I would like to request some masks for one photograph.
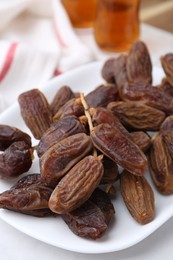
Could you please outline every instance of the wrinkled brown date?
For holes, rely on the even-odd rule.
[[[92,193],[92,194],[90,198],[81,206],[75,210],[69,213],[62,215],[62,216],[64,220],[68,226],[72,231],[72,232],[81,237],[84,237],[94,239],[94,240],[99,238],[103,236],[103,235],[107,229],[109,224],[114,216],[115,212],[113,205],[109,197],[105,192],[98,188]]]
[[[91,136],[94,146],[104,154],[114,161],[119,165],[128,170],[134,174],[142,176],[144,175],[147,169],[147,160],[145,155],[144,154],[135,143],[131,141],[128,137],[121,132],[119,128],[112,128],[110,125],[106,124],[101,124],[95,127],[94,127],[92,131],[91,132]]]
[[[137,42],[133,44],[131,49],[128,55],[127,60],[126,68],[127,70],[128,80],[131,82],[137,82],[152,83],[152,65],[150,56],[146,45],[141,41],[137,41]]]
[[[169,96],[163,92],[160,88],[151,86],[152,85],[146,85],[142,83],[136,84],[138,83],[130,83],[132,84],[127,84],[123,86],[120,90],[120,95],[122,100],[125,101],[134,101],[142,103],[160,110],[164,112],[169,115],[173,113],[173,101],[172,97]]]
[[[32,156],[33,158],[32,151],[33,153],[32,149],[28,148],[28,146],[25,142],[21,141],[17,141],[19,142],[15,142],[1,154],[0,155],[0,178],[2,178],[6,179],[16,177],[29,170],[32,164]]]
[[[26,133],[17,128],[7,125],[2,125],[1,123],[0,128],[0,150],[3,151],[10,146],[13,142],[20,141],[24,141],[27,146],[28,143],[28,148],[31,147],[31,137]]]
[[[163,122],[160,128],[160,131],[165,131],[166,130],[167,131],[168,130],[173,132],[173,115],[171,115],[167,117],[166,118]]]
[[[166,75],[168,81],[173,87],[173,53],[169,53],[161,57],[161,63]]]
[[[60,108],[61,107],[68,101],[73,98],[75,98],[75,96],[73,92],[69,86],[64,86],[60,88],[55,95],[50,105],[51,110],[53,115],[55,115],[58,111]]]
[[[37,153],[39,157],[43,155],[43,153],[47,150],[53,145],[58,142],[67,137],[78,133],[85,133],[85,128],[78,118],[74,116],[68,116],[59,120],[53,124],[51,126],[43,135],[40,140],[39,145],[38,143]]]
[[[83,115],[84,115],[84,109],[82,104],[80,98],[74,98],[72,99],[71,99],[64,104],[58,111],[54,116],[53,119],[54,121],[58,121],[59,119],[64,117],[66,116],[73,115],[77,117],[79,117]]]
[[[146,133],[142,131],[134,131],[136,132],[131,132],[130,135],[132,140],[144,153],[147,152],[150,147],[151,143],[151,139],[149,135]]]
[[[128,172],[129,171],[124,171],[120,176],[120,188],[122,196],[126,206],[128,209],[130,213],[138,223],[142,224],[146,224],[152,221],[154,217],[155,213],[154,197],[154,193],[149,183],[145,177],[143,176],[135,176],[135,175]]]
[[[86,101],[89,107],[106,107],[109,102],[114,101],[118,99],[119,99],[118,94],[117,88],[115,84],[104,84],[106,85],[101,85],[91,92],[85,96]]]
[[[103,66],[102,69],[101,73],[103,78],[108,82],[111,83],[115,83],[119,89],[122,85],[123,85],[128,82],[127,74],[126,69],[126,64],[127,56],[123,54],[115,58],[111,58],[106,61]]]
[[[89,111],[90,115],[92,120],[93,126],[96,126],[103,123],[106,123],[113,127],[118,127],[123,133],[127,135],[129,134],[128,132],[116,116],[109,110],[106,108],[99,107],[95,108],[90,108]]]
[[[129,128],[140,130],[154,131],[159,130],[161,124],[165,118],[165,113],[159,110],[149,106],[140,103],[129,101],[121,101],[117,102],[113,102],[109,103],[108,108],[115,116],[117,116],[123,125]]]
[[[53,190],[53,189],[49,187],[41,180],[40,175],[41,174],[31,174],[29,175],[24,177],[19,180],[15,185],[11,187],[11,189],[4,192],[0,194],[0,208],[8,209],[10,210],[19,212],[25,214],[35,216],[42,217],[53,214],[48,207],[48,201]]]
[[[54,190],[49,200],[49,208],[54,212],[58,214],[64,214],[76,209],[76,208],[80,207],[83,203],[87,201],[93,192],[99,184],[103,175],[103,167],[102,163],[99,158],[89,155],[84,158],[80,161],[63,177]]]
[[[81,159],[91,151],[92,147],[92,143],[90,137],[83,133],[80,133],[66,138],[57,143],[48,149],[40,158],[40,166],[41,176],[44,181],[49,185],[55,187],[63,176]]]
[[[116,58],[116,62],[114,64],[114,74],[115,82],[118,88],[118,89],[122,87],[125,83],[128,83],[127,71],[126,68],[127,56],[122,54],[121,56],[120,54],[120,56]]]
[[[168,81],[166,78],[163,78],[161,84],[157,86],[162,92],[163,90],[163,93],[168,95],[169,96],[173,97],[173,87]]]
[[[19,95],[18,102],[19,102],[21,114],[23,118],[25,123],[31,131],[33,135],[36,139],[40,139],[44,132],[49,128],[51,123],[52,123],[52,116],[50,108],[46,98],[42,92],[37,89],[33,89]]]
[[[173,144],[173,135],[171,131],[165,131],[163,132],[158,134],[158,132],[152,139],[152,144],[150,149],[149,160],[149,168],[151,176],[156,187],[160,193],[168,195],[173,193],[173,171],[172,173],[173,165],[173,148],[172,150]]]

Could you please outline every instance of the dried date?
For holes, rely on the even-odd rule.
[[[101,85],[88,94],[87,94],[85,98],[87,103],[89,107],[106,107],[108,103],[116,100],[119,99],[118,95],[118,91],[116,85],[114,84],[104,84],[106,85]]]
[[[122,196],[126,206],[130,213],[138,223],[142,224],[146,224],[152,221],[154,217],[155,213],[154,197],[154,193],[149,183],[145,177],[143,176],[136,176],[127,171],[125,171],[121,174],[120,181],[120,188]]]
[[[72,98],[63,105],[54,116],[53,119],[55,121],[57,121],[62,118],[66,116],[75,115],[73,116],[79,117],[83,115],[84,115],[84,109],[82,104],[80,98]]]
[[[11,189],[4,192],[0,194],[0,208],[8,209],[10,210],[19,212],[25,214],[40,217],[42,217],[53,214],[48,207],[48,201],[53,190],[53,189],[49,187],[41,180],[40,175],[41,174],[30,174],[20,179],[15,185],[11,187]]]
[[[131,49],[128,55],[127,60],[126,67],[127,71],[128,79],[130,82],[139,82],[148,83],[148,84],[152,83],[152,65],[150,55],[148,51],[147,46],[141,41],[137,41],[137,42],[133,44]]]
[[[92,143],[90,137],[83,133],[80,133],[66,138],[57,143],[48,149],[40,158],[40,166],[41,176],[44,181],[49,185],[55,187],[63,176],[80,160],[91,151],[92,147]]]
[[[173,165],[173,148],[172,150],[173,144],[173,135],[171,131],[163,131],[162,133],[158,133],[154,136],[152,138],[152,144],[150,149],[149,158],[149,168],[151,176],[156,187],[160,193],[165,194],[172,194],[173,192],[173,175],[172,171]]]
[[[50,105],[51,110],[53,115],[55,115],[58,111],[60,108],[61,107],[68,101],[73,98],[75,98],[75,95],[69,86],[64,86],[60,88],[55,95]]]
[[[0,178],[4,178],[5,179],[16,177],[29,170],[32,164],[33,152],[34,151],[30,148],[28,148],[28,146],[25,142],[21,141],[17,141],[19,142],[15,142],[8,147],[1,155],[0,153]]]
[[[31,131],[33,135],[36,139],[40,139],[43,134],[50,126],[52,122],[52,116],[50,108],[47,100],[43,93],[37,89],[34,89],[27,91],[19,95],[18,102],[19,102],[21,114],[23,118],[25,123]]]
[[[144,153],[147,152],[150,147],[151,143],[151,139],[149,135],[146,133],[142,131],[134,131],[136,132],[131,132],[130,135],[132,140]]]
[[[94,146],[104,154],[115,162],[119,165],[128,170],[134,174],[142,176],[144,175],[147,169],[147,160],[145,155],[144,154],[135,143],[130,140],[130,138],[124,134],[123,134],[119,128],[112,128],[110,125],[106,124],[101,124],[95,127],[94,127],[92,131],[91,132],[91,136]]]
[[[69,136],[79,133],[85,133],[86,130],[85,129],[84,125],[80,122],[78,118],[74,116],[67,116],[63,118],[52,124],[50,128],[44,133],[39,142],[37,150],[37,153],[39,157],[43,155],[46,150],[47,150],[53,145]]]
[[[103,235],[108,228],[108,226],[112,219],[115,213],[115,211],[112,203],[109,197],[105,192],[98,188],[92,193],[92,194],[90,198],[81,206],[75,210],[69,213],[61,215],[68,226],[72,231],[72,232],[81,237],[84,237],[93,239],[97,239],[103,236]]]
[[[83,203],[87,201],[93,192],[99,184],[103,175],[103,167],[102,163],[99,158],[89,155],[84,158],[75,165],[60,181],[54,190],[49,200],[49,208],[54,212],[58,214],[64,214],[76,209],[82,205]]]
[[[173,113],[173,99],[162,91],[162,90],[157,87],[155,87],[141,83],[138,84],[134,83],[130,83],[132,84],[127,84],[122,87],[119,92],[120,98],[124,101],[132,101],[139,102],[146,105],[153,107],[160,110],[164,112],[168,115]]]
[[[28,148],[31,147],[31,137],[26,133],[17,128],[7,125],[0,124],[0,150],[3,151],[10,146],[13,142],[20,141],[24,141],[27,146],[28,144]]]
[[[117,102],[113,102],[109,103],[108,108],[114,115],[118,117],[122,124],[128,128],[139,130],[155,131],[159,130],[161,123],[164,121],[165,117],[165,113],[155,108],[140,103],[129,101],[123,102],[125,101],[121,101]]]
[[[168,81],[173,87],[173,53],[169,53],[161,57],[161,63],[166,75]]]

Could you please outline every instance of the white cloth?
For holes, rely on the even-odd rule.
[[[8,106],[14,102],[19,94],[20,93],[28,89],[39,85],[54,76],[87,62],[92,61],[94,57],[91,50],[80,40],[72,26],[65,10],[60,0],[0,0],[0,15],[1,19],[0,26],[0,112],[7,106]]]

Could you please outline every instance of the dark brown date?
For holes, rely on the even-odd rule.
[[[11,187],[11,189],[4,192],[0,194],[0,208],[8,209],[10,210],[19,212],[24,214],[42,217],[53,214],[48,207],[48,201],[53,190],[49,187],[41,180],[40,175],[41,174],[30,174],[20,179],[15,185]]]
[[[106,60],[102,68],[101,73],[102,77],[109,83],[115,83],[114,72],[114,63],[116,62],[116,58],[111,58],[107,60]]]
[[[111,111],[105,108],[99,107],[95,108],[90,108],[89,111],[90,115],[92,120],[93,126],[96,126],[103,123],[106,123],[113,127],[118,127],[123,133],[127,135],[129,134],[128,132],[119,120],[118,117],[114,115]]]
[[[49,202],[49,208],[54,212],[58,214],[64,214],[76,209],[82,205],[83,203],[87,201],[93,192],[98,186],[100,182],[103,175],[103,166],[101,160],[97,157],[90,155],[85,157],[74,166],[60,181],[57,185],[50,197]]]
[[[173,115],[171,115],[167,117],[166,118],[163,122],[160,128],[161,133],[163,131],[167,131],[168,130],[173,132]]]
[[[27,146],[28,144],[28,148],[31,147],[31,137],[26,133],[22,131],[17,128],[7,125],[2,125],[1,123],[0,128],[0,150],[3,151],[10,146],[13,142],[20,141],[24,141]]]
[[[63,176],[81,159],[91,151],[92,147],[92,143],[90,137],[83,133],[80,133],[66,138],[57,143],[48,149],[40,158],[40,166],[41,176],[44,181],[49,185],[55,187]]]
[[[53,124],[51,126],[43,135],[40,140],[39,145],[38,143],[37,153],[39,157],[43,155],[43,153],[47,150],[53,145],[69,136],[79,133],[85,133],[85,129],[84,125],[80,122],[78,118],[74,116],[67,116],[59,120]]]
[[[18,102],[19,102],[21,114],[23,118],[25,123],[31,131],[34,136],[36,139],[40,139],[43,134],[50,126],[52,122],[52,116],[50,108],[46,98],[42,92],[37,89],[34,89],[27,91],[19,95]]]
[[[64,86],[60,88],[55,95],[50,105],[51,110],[53,115],[55,115],[58,111],[60,108],[61,107],[68,101],[73,98],[75,98],[75,96],[73,92],[69,86]]]
[[[138,130],[155,131],[159,130],[161,124],[165,118],[165,113],[157,109],[144,104],[139,103],[130,101],[121,101],[117,102],[113,102],[109,103],[108,108],[114,115],[118,117],[121,122],[125,127]]]
[[[120,95],[123,101],[133,101],[142,103],[160,110],[166,113],[167,114],[172,114],[173,112],[173,99],[162,91],[162,90],[157,87],[155,87],[141,83],[130,83],[132,84],[127,84],[122,87],[120,91]]]
[[[110,125],[106,124],[101,124],[95,127],[94,127],[92,131],[91,132],[91,136],[94,146],[104,154],[121,166],[134,174],[142,176],[144,175],[147,169],[147,161],[146,157],[136,144],[131,141],[126,135],[121,132],[119,128],[112,128]]]
[[[161,57],[161,63],[166,75],[168,81],[173,87],[173,53],[169,53]]]
[[[21,141],[17,141],[19,142],[15,142],[8,147],[1,155],[0,153],[0,178],[5,178],[3,179],[12,178],[18,176],[25,172],[27,172],[30,168],[32,164],[32,161],[33,153],[32,149],[28,148],[28,146],[25,142]]]
[[[158,133],[154,136],[152,138],[152,144],[150,150],[149,157],[149,168],[151,176],[156,187],[160,193],[168,195],[173,193],[173,176],[172,172],[173,166],[173,135],[171,131],[163,131],[162,133]]]
[[[122,87],[124,84],[128,83],[127,70],[126,68],[127,56],[122,54],[122,56],[121,54],[118,58],[117,57],[115,62],[114,65],[114,74],[115,82],[118,88],[118,89]]]
[[[64,117],[66,116],[73,115],[77,117],[79,117],[83,115],[84,115],[84,109],[82,104],[80,98],[74,98],[72,99],[71,99],[64,104],[58,111],[54,116],[53,119],[54,121],[58,121],[59,119]]]
[[[86,101],[89,107],[106,107],[109,102],[114,101],[118,99],[119,99],[118,94],[117,88],[115,84],[104,84],[106,85],[101,85],[91,92],[85,96]]]
[[[144,153],[147,152],[150,147],[151,143],[151,139],[149,135],[146,133],[142,131],[134,131],[136,132],[131,132],[130,135],[132,140]]]
[[[150,55],[148,51],[147,46],[141,41],[137,41],[137,42],[133,44],[131,49],[128,55],[127,60],[126,68],[127,70],[128,80],[131,82],[141,82],[148,83],[148,84],[152,83],[152,65]]]
[[[100,189],[97,188],[92,194],[88,201],[87,201],[81,206],[75,210],[69,213],[62,215],[63,218],[66,223],[71,230],[72,232],[81,237],[84,237],[93,239],[97,239],[103,236],[103,235],[107,229],[109,224],[113,218],[115,211],[112,203],[109,197],[105,192]]]

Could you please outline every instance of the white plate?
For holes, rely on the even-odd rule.
[[[151,223],[142,226],[133,219],[126,208],[119,192],[118,191],[117,198],[113,201],[116,212],[115,219],[106,233],[101,239],[94,241],[78,237],[71,232],[66,224],[62,221],[60,217],[54,218],[38,218],[17,213],[1,209],[0,212],[0,218],[19,230],[32,237],[58,247],[76,252],[87,253],[103,253],[117,251],[131,246],[139,242],[148,236],[157,229],[173,215],[173,196],[164,196],[159,194],[153,186],[148,173],[146,174],[154,190],[155,196],[156,213],[155,218]],[[101,77],[100,70],[103,64],[97,62],[79,68],[58,77],[41,87],[41,89],[48,99],[50,101],[57,89],[63,85],[69,85],[76,91],[80,91],[87,93],[104,81]],[[30,132],[26,127],[21,117],[18,104],[17,103],[0,116],[0,123],[8,124],[19,128],[30,133]],[[158,84],[163,75],[163,71],[161,69],[155,68],[153,72],[154,78],[154,83]],[[0,192],[10,188],[15,181],[0,181]],[[35,160],[32,167],[29,172],[30,173],[38,172],[38,160]]]

